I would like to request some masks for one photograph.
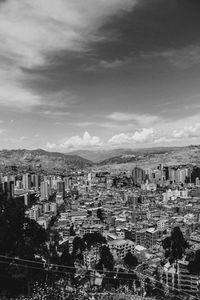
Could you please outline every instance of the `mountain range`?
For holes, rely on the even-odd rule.
[[[123,166],[128,166],[133,167],[136,165],[143,167],[153,167],[157,166],[161,163],[165,165],[192,164],[200,165],[200,146],[195,145],[180,147],[166,147],[139,149],[129,149],[99,150],[79,150],[67,153],[66,154],[57,152],[49,152],[41,149],[31,150],[24,149],[12,150],[0,150],[0,170],[6,166],[12,166],[36,169],[41,169],[49,171],[61,170],[80,169],[95,167],[115,167],[119,168]]]
[[[92,166],[93,163],[90,161],[77,155],[69,155],[57,152],[49,152],[42,149],[30,150],[25,149],[9,150],[0,150],[0,165],[1,167],[9,165],[20,167],[30,167],[34,169],[42,169],[51,171],[55,170],[76,169],[80,169]]]
[[[99,166],[113,166],[119,167],[123,165],[126,166],[130,165],[131,167],[137,165],[148,167],[153,167],[157,166],[162,163],[163,165],[194,164],[200,165],[200,146],[196,145],[189,145],[191,146],[177,147],[158,147],[152,148],[132,149],[128,149],[120,148],[122,149],[104,150],[82,150],[70,152],[68,154],[78,155],[86,159],[89,159]]]

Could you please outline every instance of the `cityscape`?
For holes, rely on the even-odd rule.
[[[200,0],[0,0],[0,253],[0,300],[200,300],[200,63]]]
[[[76,297],[83,299],[181,299],[198,299],[200,292],[200,283],[199,279],[200,269],[200,232],[199,228],[200,216],[200,167],[193,165],[187,165],[165,166],[161,164],[154,168],[143,168],[136,166],[130,171],[124,172],[94,169],[90,167],[85,169],[68,170],[68,174],[64,175],[40,173],[35,172],[18,173],[15,166],[6,166],[7,173],[0,173],[1,191],[1,226],[2,230],[0,239],[1,251],[1,293],[11,297],[18,293],[32,294],[13,299],[70,299]],[[12,283],[12,289],[8,288]]]

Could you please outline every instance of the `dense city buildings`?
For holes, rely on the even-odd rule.
[[[86,285],[92,282],[105,282],[107,272],[121,270],[125,272],[135,272],[144,288],[142,292],[145,296],[145,278],[150,276],[152,289],[154,280],[158,281],[166,295],[175,293],[187,293],[195,297],[199,294],[200,272],[192,272],[190,266],[196,254],[200,248],[200,199],[199,172],[197,166],[166,166],[160,165],[156,168],[148,168],[144,169],[137,166],[130,172],[102,172],[95,170],[70,172],[68,176],[49,174],[34,174],[30,173],[20,174],[0,174],[0,190],[6,201],[17,201],[25,206],[25,216],[35,222],[48,232],[52,232],[47,243],[50,248],[55,244],[53,237],[56,231],[57,241],[55,251],[60,258],[64,250],[68,249],[68,255],[72,255],[75,263],[75,272],[77,280],[84,281]],[[173,259],[173,255],[168,257],[171,248],[166,248],[176,228],[180,229],[181,235],[187,243],[186,249],[179,255],[177,259]],[[110,262],[103,262],[102,251],[110,255]],[[97,268],[103,268],[101,272]],[[45,258],[41,254],[41,259]]]

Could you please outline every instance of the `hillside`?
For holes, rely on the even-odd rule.
[[[122,155],[131,154],[133,154],[134,150],[130,149],[120,149],[104,150],[100,149],[102,150],[77,150],[67,153],[69,155],[78,155],[86,159],[90,160],[95,163],[98,163],[108,159]]]
[[[178,151],[182,149],[181,147],[157,147],[153,148],[131,149],[122,148],[107,150],[77,150],[67,153],[67,155],[77,155],[89,160],[95,163],[101,164],[118,163],[126,163],[131,162],[138,159],[136,158],[141,155],[147,156],[145,155],[166,153],[166,152],[170,153],[177,150]]]
[[[114,169],[130,169],[137,165],[143,167],[155,167],[162,163],[165,165],[172,165],[191,164],[200,165],[200,146],[189,146],[185,147],[176,147],[140,149],[121,149],[93,151],[91,150],[82,150],[65,154],[57,152],[49,152],[41,149],[31,150],[22,149],[14,150],[0,150],[0,170],[3,170],[7,166],[15,166],[24,170],[28,169],[28,168],[40,171],[42,170],[50,172],[71,170],[74,169],[83,169],[89,167],[95,166],[99,168]],[[99,161],[103,156],[106,159]],[[77,154],[83,154],[84,158]],[[86,158],[84,157],[90,157],[90,160]]]
[[[123,155],[107,159],[99,163],[99,167],[104,167],[117,168],[128,169],[133,167],[137,165],[143,167],[155,167],[162,163],[162,164],[167,165],[185,165],[187,164],[200,165],[200,146],[186,146],[188,147],[156,148],[148,149],[144,149],[133,151],[134,155]]]
[[[171,151],[177,148],[173,147],[166,147],[164,148],[150,148],[136,149],[122,148],[107,150],[77,150],[67,153],[67,155],[78,155],[95,163],[100,163],[105,162],[110,159],[114,162],[119,158],[120,161],[120,157],[133,156],[143,153],[155,153],[164,152],[168,150]]]
[[[61,153],[55,152],[49,152],[41,149],[31,150],[21,149],[16,150],[0,150],[0,164],[1,168],[8,165],[11,165],[19,167],[30,167],[34,169],[42,169],[51,171],[52,170],[59,169],[63,170],[68,169],[80,169],[91,166],[92,162],[81,157],[77,155],[66,155]]]

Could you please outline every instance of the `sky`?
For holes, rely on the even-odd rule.
[[[23,148],[32,149],[41,148],[51,151],[67,152],[72,150],[85,149],[137,148],[162,146],[200,144],[200,0],[55,0],[0,0],[0,149],[14,149]]]

